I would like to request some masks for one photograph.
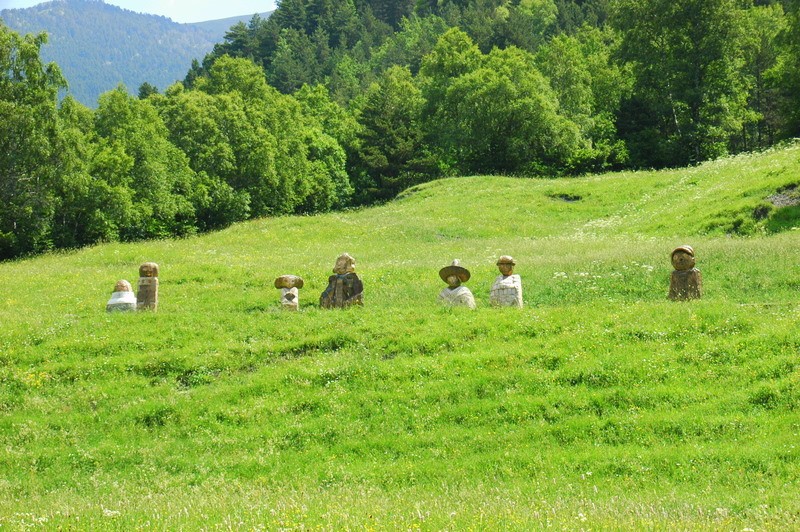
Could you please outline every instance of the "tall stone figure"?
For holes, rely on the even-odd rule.
[[[294,275],[284,275],[275,279],[275,288],[281,289],[281,303],[284,309],[293,311],[297,311],[299,308],[299,289],[304,286],[304,282],[301,277]]]
[[[448,286],[441,291],[439,295],[439,301],[449,306],[463,306],[471,309],[475,309],[476,305],[474,297],[472,293],[463,283],[469,280],[470,276],[470,272],[465,268],[461,267],[459,262],[456,258],[451,265],[443,268],[439,271],[439,276]]]
[[[358,305],[363,306],[363,283],[355,272],[355,259],[346,252],[337,258],[335,265],[333,269],[334,275],[329,277],[329,283],[327,287],[320,297],[320,306],[323,308],[345,308],[354,305]]]
[[[137,310],[148,310],[157,311],[158,303],[158,287],[159,283],[158,278],[159,272],[159,268],[157,264],[152,262],[147,262],[140,265],[137,298]]]
[[[512,273],[516,262],[511,256],[505,255],[500,257],[496,264],[497,264],[500,274],[495,280],[491,288],[490,295],[490,301],[493,306],[504,306],[521,308],[523,304],[521,279],[519,275]]]
[[[698,299],[702,297],[702,276],[700,271],[694,267],[696,262],[693,248],[688,245],[683,245],[672,251],[671,258],[672,265],[675,269],[671,274],[669,294],[669,299],[679,301]]]
[[[130,283],[126,280],[119,280],[116,284],[111,297],[107,304],[106,308],[107,312],[122,312],[135,311],[137,307],[137,300]]]

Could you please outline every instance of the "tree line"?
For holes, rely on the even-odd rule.
[[[56,92],[67,84],[55,64],[43,65],[38,52],[46,36],[20,36],[0,26],[0,199],[0,258],[109,241],[191,235],[254,217],[314,212],[386,201],[408,186],[444,176],[486,173],[528,176],[571,175],[631,167],[684,166],[726,154],[766,147],[798,134],[800,101],[800,0],[282,0],[271,17],[234,25],[209,55],[193,63],[185,78],[162,91],[146,82],[134,98],[123,86],[102,95],[94,112],[68,97],[59,105]]]

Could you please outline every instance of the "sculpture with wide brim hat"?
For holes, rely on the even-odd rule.
[[[455,276],[462,282],[467,282],[470,278],[470,273],[467,269],[460,266],[458,259],[453,260],[452,264],[443,268],[439,272],[440,278],[447,283],[450,276]]]

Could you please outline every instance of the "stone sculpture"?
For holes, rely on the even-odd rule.
[[[470,272],[466,269],[460,266],[459,262],[456,258],[451,265],[443,268],[439,271],[439,277],[449,285],[441,291],[439,295],[439,300],[443,303],[450,306],[463,306],[471,309],[475,309],[476,305],[474,297],[470,290],[461,284],[469,280],[470,276]]]
[[[501,274],[497,276],[491,288],[490,295],[490,301],[492,305],[496,306],[523,307],[522,289],[522,285],[520,276],[512,272],[516,263],[511,256],[505,255],[500,257],[496,264]]]
[[[158,278],[159,272],[159,268],[157,264],[152,262],[146,262],[141,265],[139,269],[139,276],[137,298],[137,310],[148,310],[157,311],[158,301],[158,287],[159,283]]]
[[[119,280],[116,284],[111,297],[107,304],[106,308],[107,312],[122,312],[135,311],[137,307],[137,300],[130,283],[126,280]]]
[[[304,282],[301,277],[294,275],[283,275],[275,279],[275,288],[282,290],[281,291],[281,303],[284,309],[293,311],[297,311],[299,308],[299,289],[304,286]]]
[[[333,270],[334,274],[329,277],[329,283],[327,287],[320,297],[320,306],[323,308],[343,308],[355,305],[363,305],[363,283],[355,272],[355,260],[351,255],[344,253],[338,257]]]
[[[669,294],[669,299],[681,301],[701,298],[702,294],[702,276],[700,271],[694,267],[696,262],[693,248],[688,245],[683,245],[672,251],[671,258],[672,264],[675,269],[671,274]]]

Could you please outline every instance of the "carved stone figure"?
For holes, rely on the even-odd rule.
[[[470,272],[466,269],[460,266],[459,262],[456,258],[451,265],[443,268],[439,271],[439,277],[449,285],[439,293],[439,300],[443,303],[450,306],[463,306],[471,309],[475,309],[476,305],[474,297],[470,290],[461,284],[469,280],[470,276]]]
[[[669,295],[669,299],[674,300],[688,300],[701,298],[702,294],[702,276],[700,271],[694,267],[696,262],[693,248],[688,245],[684,245],[677,248],[672,252],[671,257],[672,264],[675,269],[671,274]]]
[[[130,283],[126,280],[119,280],[116,284],[111,297],[107,304],[106,308],[107,312],[122,312],[135,311],[137,307],[137,300]]]
[[[490,301],[492,305],[498,306],[523,307],[522,289],[522,285],[520,276],[512,272],[516,263],[511,256],[505,255],[500,257],[496,264],[501,274],[497,276],[491,288],[490,295]]]
[[[140,265],[137,298],[137,310],[148,310],[157,311],[158,301],[158,287],[159,283],[158,278],[159,272],[159,268],[157,264],[152,262],[147,262]]]
[[[284,275],[275,279],[275,288],[281,289],[281,303],[284,309],[294,311],[299,310],[299,289],[303,287],[304,283],[303,279],[301,277],[294,275]]]
[[[363,305],[363,283],[355,272],[355,259],[346,252],[338,257],[333,270],[334,274],[329,277],[329,283],[327,287],[320,297],[320,306],[324,308],[343,308],[355,305]]]

